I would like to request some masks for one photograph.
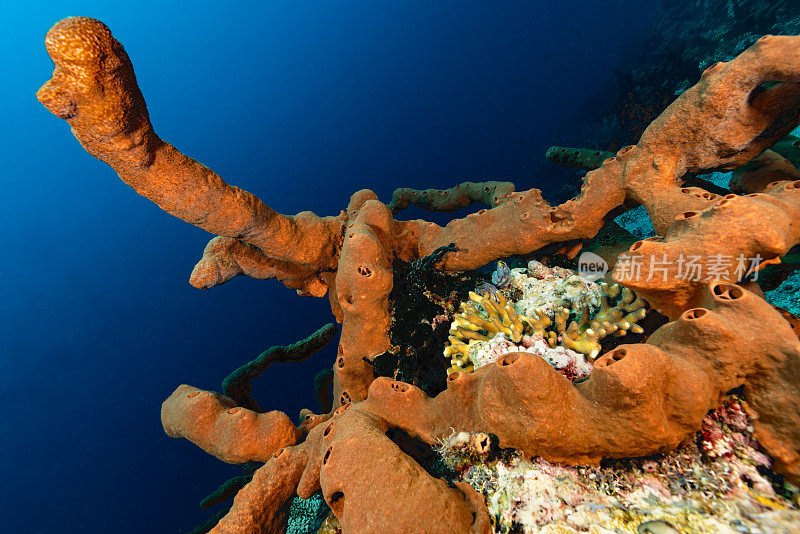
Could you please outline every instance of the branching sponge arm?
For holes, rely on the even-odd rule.
[[[157,136],[150,122],[144,99],[137,85],[132,65],[121,44],[115,40],[105,25],[91,18],[73,17],[57,23],[47,34],[45,47],[56,65],[53,76],[37,93],[39,100],[52,112],[69,123],[74,134],[88,152],[111,166],[126,183],[170,214],[217,235],[241,239],[258,247],[272,258],[319,269],[329,266],[333,253],[334,233],[338,231],[336,219],[318,217],[311,214],[289,217],[277,213],[252,194],[230,185],[208,168],[183,154]]]
[[[257,403],[250,395],[252,387],[250,383],[251,379],[259,377],[267,367],[275,363],[294,362],[304,361],[329,344],[339,329],[332,323],[328,323],[307,337],[287,346],[274,346],[261,353],[258,357],[236,369],[224,379],[222,385],[223,393],[235,401],[239,405],[251,410],[261,411]]]
[[[217,393],[202,390],[181,384],[162,405],[161,418],[163,428],[169,437],[186,438],[222,461],[236,464],[254,461],[266,462],[277,449],[296,444],[300,437],[299,432],[285,413],[277,411],[258,413],[237,406],[233,400]]]

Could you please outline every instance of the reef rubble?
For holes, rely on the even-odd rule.
[[[647,127],[638,143],[624,148],[587,173],[578,197],[551,207],[537,189],[517,192],[509,182],[464,183],[447,190],[400,190],[388,206],[367,189],[354,193],[346,210],[325,218],[306,211],[291,217],[277,213],[253,195],[233,186],[156,135],[126,52],[104,24],[91,18],[72,17],[55,24],[44,41],[56,68],[36,96],[53,113],[66,121],[87,152],[110,165],[124,182],[169,213],[214,234],[189,280],[195,287],[210,288],[240,274],[263,279],[274,278],[303,295],[329,298],[333,316],[342,326],[332,384],[333,404],[326,414],[305,413],[298,426],[285,414],[181,384],[162,406],[162,420],[169,436],[188,438],[224,462],[263,462],[237,493],[230,508],[209,531],[240,534],[285,531],[294,499],[321,495],[344,532],[491,532],[496,525],[497,494],[489,495],[480,479],[504,477],[515,469],[556,471],[678,451],[700,431],[715,432],[707,414],[723,406],[734,390],[744,399],[752,437],[770,458],[771,468],[792,484],[800,483],[800,341],[786,318],[769,304],[751,280],[761,266],[776,262],[800,241],[800,183],[793,174],[776,172],[745,195],[722,195],[684,183],[685,176],[742,167],[767,151],[800,124],[800,36],[763,36],[731,61],[714,64]],[[474,371],[449,373],[445,390],[432,398],[416,385],[375,375],[372,360],[391,349],[393,263],[417,261],[453,243],[452,250],[435,258],[436,267],[447,271],[472,270],[502,258],[529,255],[548,246],[571,246],[594,237],[624,204],[644,206],[657,235],[634,243],[617,259],[611,278],[646,301],[670,322],[648,333],[646,342],[621,344],[597,357],[586,380],[572,382],[536,353],[508,352]],[[479,470],[456,479],[435,476],[414,453],[413,443],[433,445],[463,435],[485,434],[505,455],[489,475]],[[444,212],[478,201],[488,207],[442,226],[422,220],[396,220],[404,205],[415,203]],[[686,277],[686,257],[707,276]],[[749,479],[767,493],[760,478]],[[527,518],[538,514],[518,508]]]

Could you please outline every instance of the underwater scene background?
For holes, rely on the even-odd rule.
[[[648,123],[699,76],[708,58],[730,59],[766,32],[800,33],[800,18],[786,18],[790,2],[762,11],[757,2],[655,0],[462,2],[158,2],[4,2],[7,26],[1,37],[6,75],[2,89],[7,116],[2,130],[3,184],[0,213],[3,229],[0,340],[0,390],[5,405],[0,454],[5,532],[184,532],[209,517],[197,503],[222,481],[242,471],[218,461],[187,441],[167,438],[159,422],[160,403],[181,383],[217,391],[223,377],[270,346],[293,343],[332,320],[328,299],[301,298],[277,282],[238,277],[222,287],[203,292],[188,285],[188,276],[210,236],[198,228],[177,221],[126,187],[107,165],[88,156],[66,128],[36,101],[35,92],[53,70],[43,44],[44,33],[57,21],[73,14],[101,19],[126,48],[158,134],[232,183],[257,195],[278,212],[337,215],[353,192],[368,187],[387,203],[396,187],[447,188],[461,181],[507,180],[522,190],[537,186],[553,205],[575,195],[582,173],[544,160],[549,145],[615,150],[635,142]],[[296,417],[302,407],[316,409],[313,376],[336,359],[335,343],[305,362],[275,365],[255,382],[254,393],[264,406]],[[480,208],[435,215],[411,206],[401,217],[445,222]]]

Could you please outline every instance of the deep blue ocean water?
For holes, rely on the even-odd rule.
[[[222,463],[186,441],[166,438],[159,421],[160,404],[181,382],[216,391],[229,372],[271,345],[293,343],[331,319],[327,299],[300,298],[276,282],[239,278],[206,292],[190,287],[188,277],[210,235],[169,216],[124,185],[110,168],[85,153],[62,122],[37,102],[34,93],[53,71],[42,40],[50,25],[71,14],[104,20],[131,57],[157,133],[284,214],[308,210],[335,216],[355,191],[368,186],[387,202],[394,187],[448,187],[466,179],[506,179],[523,189],[558,190],[566,172],[543,161],[547,146],[574,141],[615,93],[614,73],[638,54],[655,16],[656,0],[595,2],[586,0],[483,2],[433,1],[289,2],[113,2],[64,0],[56,2],[4,2],[3,67],[0,222],[5,241],[0,248],[0,390],[3,406],[0,446],[2,531],[16,533],[172,533],[190,529],[210,514],[198,508],[199,500],[239,469]],[[264,407],[283,410],[295,418],[302,407],[316,408],[312,384],[314,373],[333,362],[335,343],[306,363],[274,366],[256,384],[255,395]],[[403,217],[429,216],[411,208]]]

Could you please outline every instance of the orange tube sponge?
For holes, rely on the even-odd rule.
[[[800,181],[790,182],[783,181],[772,185],[760,193],[743,196],[729,195],[701,210],[684,212],[677,217],[663,238],[655,237],[636,242],[630,248],[627,255],[620,256],[613,273],[614,279],[634,290],[664,315],[675,318],[685,309],[698,305],[710,280],[736,283],[758,267],[754,261],[769,262],[787,253],[789,249],[800,241]]]
[[[451,488],[443,479],[433,478],[387,436],[388,426],[385,421],[364,409],[363,402],[338,409],[333,418],[313,430],[307,439],[310,461],[298,486],[298,496],[307,497],[318,488],[340,522],[344,532],[443,532],[488,533],[491,529],[487,510],[482,498],[475,490],[462,482]],[[364,476],[352,476],[363,467],[369,465],[369,473]]]
[[[266,461],[265,465],[256,470],[251,480],[237,495],[229,512],[208,532],[212,534],[279,534],[285,532],[289,509],[289,504],[295,495],[298,482],[308,461],[306,446],[301,446],[278,449]]]
[[[201,259],[194,268],[190,277],[190,284],[200,289],[207,289],[223,283],[238,275],[243,274],[255,279],[269,279],[274,278],[280,281],[286,286],[297,290],[298,294],[319,297],[324,296],[328,289],[326,282],[319,278],[315,270],[276,260],[265,255],[258,247],[237,239],[226,237],[214,237],[206,246]]]
[[[56,65],[52,78],[40,88],[37,97],[52,112],[69,123],[73,133],[88,152],[112,166],[122,180],[170,214],[217,235],[244,240],[260,249],[271,258],[284,263],[281,270],[286,274],[288,263],[296,264],[301,272],[308,267],[318,270],[331,267],[335,253],[334,246],[340,225],[338,218],[321,218],[307,212],[291,217],[278,214],[250,193],[229,185],[208,168],[183,154],[157,136],[150,122],[144,99],[137,85],[132,65],[121,44],[113,38],[107,27],[99,21],[83,17],[72,17],[57,23],[48,33],[45,40],[47,50]],[[319,283],[315,274],[309,282]]]
[[[695,308],[655,332],[646,344],[622,345],[598,358],[592,375],[585,382],[574,384],[558,373],[541,358],[525,353],[511,353],[471,374],[459,373],[450,374],[446,391],[430,399],[418,388],[385,378],[376,379],[370,387],[367,407],[388,422],[428,442],[448,436],[453,430],[487,432],[498,436],[500,446],[514,448],[551,461],[573,463],[597,463],[603,458],[643,456],[672,449],[697,429],[708,410],[716,406],[723,394],[743,384],[749,404],[757,416],[756,435],[775,458],[777,469],[800,481],[800,418],[795,405],[799,396],[800,342],[787,322],[765,300],[735,285],[715,282],[707,290],[703,308]]]
[[[386,351],[390,345],[388,332],[391,322],[388,299],[392,288],[391,262],[392,258],[392,247],[388,239],[392,219],[391,214],[386,206],[374,199],[368,199],[361,206],[351,204],[348,210],[348,218],[351,222],[347,225],[335,284],[339,303],[344,314],[340,346],[334,369],[337,379],[334,383],[334,399],[335,407],[365,398],[368,388],[374,377],[371,365],[366,361]]]
[[[344,532],[460,532],[482,534],[491,532],[490,519],[482,497],[466,483],[456,483],[453,488],[443,480],[432,477],[388,437],[389,426],[380,418],[366,411],[363,403],[353,403],[338,408],[331,417],[315,427],[301,444],[276,451],[254,475],[252,480],[238,494],[230,511],[210,532],[221,534],[240,534],[284,532],[289,501],[295,496],[308,498],[319,490],[341,523]],[[362,471],[362,466],[368,466],[370,471]],[[410,508],[415,514],[406,513]]]
[[[778,153],[767,149],[763,154],[746,165],[735,170],[730,181],[730,188],[734,193],[747,194],[760,192],[773,182],[787,180],[800,180],[800,172],[790,161]]]
[[[444,227],[422,221],[392,221],[384,225],[380,241],[387,256],[393,253],[404,259],[416,259],[452,242],[460,249],[443,260],[444,269],[472,269],[504,256],[530,253],[550,243],[590,238],[603,226],[603,217],[629,197],[645,205],[657,231],[663,234],[678,213],[705,208],[720,197],[697,188],[680,188],[679,179],[686,173],[745,164],[799,123],[800,85],[792,82],[800,81],[800,37],[765,37],[732,61],[707,69],[698,85],[683,93],[645,132],[637,145],[625,148],[586,175],[580,195],[562,205],[551,207],[536,189],[507,195],[504,202],[488,199],[496,207],[451,222]],[[238,272],[267,273],[274,270],[277,277],[306,294],[321,295],[329,283],[322,273],[337,270],[342,243],[342,226],[351,223],[346,214],[322,218],[306,212],[290,217],[275,213],[254,196],[227,184],[209,169],[183,155],[155,135],[126,53],[101,22],[84,18],[71,18],[54,25],[45,41],[56,66],[52,79],[39,90],[39,99],[57,115],[67,120],[87,151],[113,166],[121,178],[168,212],[219,235],[242,240],[258,248],[266,258],[237,250],[232,256],[250,259],[250,268],[237,261],[215,261],[225,255],[211,254],[194,273],[193,282],[205,288]],[[448,192],[435,194],[446,199]]]
[[[165,432],[171,437],[188,439],[210,454],[225,462],[238,464],[253,461],[267,461],[276,450],[296,443],[301,436],[290,419],[283,412],[275,411],[257,413],[237,406],[233,400],[217,393],[201,390],[188,385],[180,385],[162,405],[161,419]]]
[[[750,161],[791,131],[800,121],[797,109],[800,103],[800,36],[763,36],[752,46],[730,61],[713,65],[704,71],[699,82],[681,95],[646,129],[637,145],[626,157],[626,184],[630,197],[646,207],[657,233],[662,235],[679,213],[698,210],[717,198],[683,193],[677,181],[686,173],[701,173],[717,169],[731,170]]]
[[[431,442],[457,429],[496,433],[502,445],[557,461],[582,463],[666,451],[691,434],[725,391],[742,386],[755,419],[756,436],[776,460],[776,469],[800,481],[800,416],[797,412],[800,343],[785,320],[758,296],[730,283],[742,278],[728,271],[717,281],[646,283],[620,280],[675,320],[652,334],[647,344],[621,346],[600,357],[589,380],[575,385],[537,356],[514,352],[472,374],[452,373],[445,391],[432,399],[413,386],[384,378],[374,380],[369,360],[389,348],[391,273],[394,256],[410,262],[454,242],[457,248],[441,261],[445,269],[472,269],[513,254],[528,254],[549,244],[594,237],[608,213],[628,199],[644,204],[661,238],[640,242],[629,252],[636,257],[678,258],[682,254],[755,255],[774,260],[800,239],[800,182],[775,182],[756,195],[722,198],[699,188],[680,187],[684,174],[739,167],[757,156],[800,123],[800,37],[765,37],[732,61],[712,67],[649,126],[636,146],[626,147],[586,174],[580,195],[556,207],[550,206],[536,189],[515,193],[509,183],[504,197],[473,184],[471,191],[418,194],[442,198],[428,205],[440,210],[479,200],[492,207],[441,226],[426,221],[394,221],[392,211],[367,189],[352,195],[348,209],[331,218],[304,212],[292,217],[276,213],[253,195],[231,185],[154,134],[128,55],[102,23],[88,18],[68,18],[53,26],[45,41],[56,68],[37,95],[43,104],[67,123],[86,150],[112,167],[127,184],[171,214],[220,236],[210,242],[191,279],[197,287],[211,287],[239,274],[278,279],[302,294],[321,296],[328,290],[332,311],[343,324],[333,383],[334,413],[305,418],[299,429],[281,412],[254,413],[217,394],[181,385],[162,405],[162,422],[168,435],[187,438],[226,462],[266,461],[238,496],[231,511],[212,532],[228,533],[271,532],[281,530],[287,502],[296,493],[305,497],[319,488],[347,531],[488,531],[486,510],[467,487],[450,488],[429,476],[385,434],[393,426]],[[394,210],[415,195],[400,193]]]
[[[537,250],[548,243],[593,237],[602,225],[602,217],[629,197],[645,206],[657,232],[663,234],[679,213],[702,209],[720,197],[698,188],[681,188],[680,179],[687,173],[699,173],[715,169],[732,169],[753,159],[800,123],[800,83],[800,40],[800,36],[766,36],[733,60],[707,69],[698,84],[686,91],[650,125],[637,145],[626,147],[585,176],[581,195],[555,208],[548,205],[537,190],[516,193],[504,204],[463,219],[454,220],[443,228],[433,225],[419,229],[419,254],[424,255],[447,243],[456,242],[460,250],[446,258],[444,266],[451,269],[475,268],[498,258]],[[784,82],[768,86],[766,82]]]

